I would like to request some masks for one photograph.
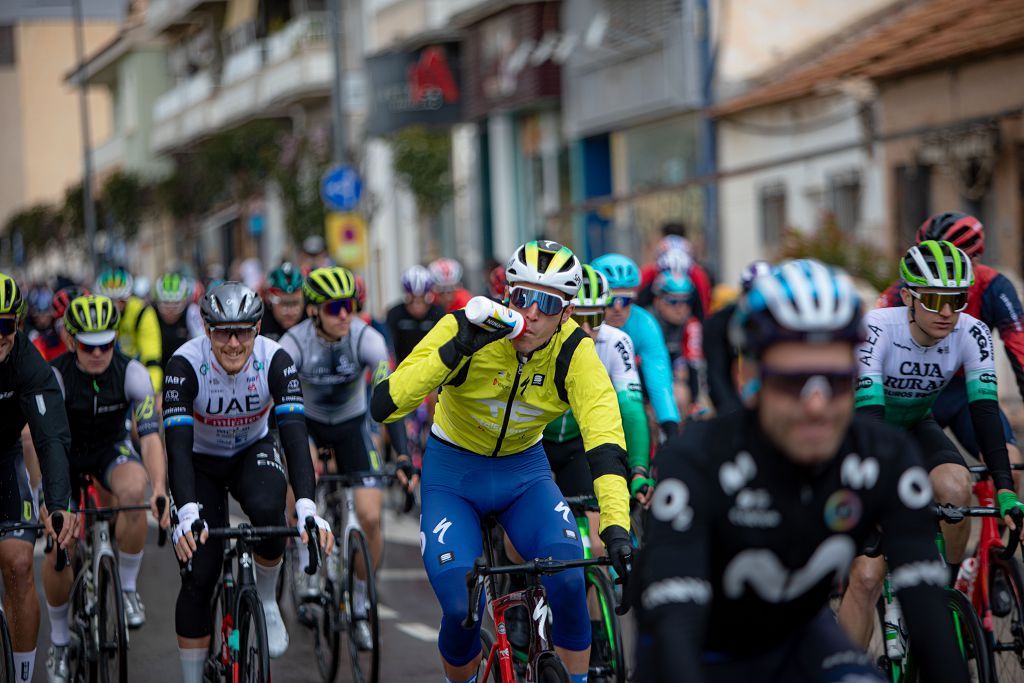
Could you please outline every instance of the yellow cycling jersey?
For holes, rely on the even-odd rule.
[[[133,296],[126,301],[118,329],[118,346],[121,351],[132,358],[138,359],[148,370],[156,393],[162,391],[163,372],[160,366],[162,358],[162,337],[156,310],[151,306],[147,306],[143,300]]]
[[[601,530],[613,524],[629,530],[629,498],[625,476],[625,440],[615,390],[590,338],[571,320],[564,324],[548,344],[522,360],[508,339],[496,341],[449,367],[442,358],[441,347],[455,338],[458,330],[457,312],[444,316],[374,393],[374,417],[391,423],[415,409],[431,391],[441,388],[434,416],[435,430],[443,439],[466,450],[486,456],[504,456],[521,452],[538,443],[547,424],[571,408],[578,422],[594,480],[594,486],[601,509]]]

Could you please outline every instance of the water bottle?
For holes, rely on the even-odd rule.
[[[973,592],[974,584],[978,574],[978,561],[976,557],[967,557],[961,564],[954,585],[955,589],[970,597]]]
[[[503,305],[483,296],[475,296],[467,304],[464,310],[468,320],[482,328],[490,330],[507,330],[509,339],[514,339],[520,336],[525,329],[525,321],[521,314],[508,308]]]
[[[888,658],[893,661],[903,659],[906,650],[905,637],[902,628],[902,616],[900,607],[896,600],[892,599],[886,603],[884,617],[884,629],[886,652]]]

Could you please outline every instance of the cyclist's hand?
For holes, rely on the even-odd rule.
[[[451,343],[458,355],[464,357],[472,355],[487,345],[508,336],[510,330],[506,329],[492,330],[483,328],[469,321],[465,316],[455,316],[458,323],[458,331]]]
[[[192,527],[195,522],[200,520],[198,503],[189,503],[180,507],[177,511],[178,523],[173,533],[172,539],[177,557],[183,563],[188,562],[196,551],[198,547],[197,542],[193,535]],[[203,521],[203,529],[198,543],[205,543],[208,536],[208,527]]]
[[[678,434],[679,430],[679,423],[672,421],[667,421],[659,423],[659,443],[664,443]]]
[[[997,499],[999,506],[1000,514],[1009,528],[1017,532],[1024,541],[1024,527],[1018,525],[1014,519],[1014,515],[1019,519],[1024,511],[1024,504],[1018,499],[1017,495],[1014,491],[1006,489],[1002,489],[997,492]]]
[[[420,480],[420,470],[413,465],[411,458],[408,455],[402,454],[397,456],[395,463],[396,465],[396,476],[400,484],[407,493],[413,493]]]
[[[648,474],[647,469],[642,467],[635,467],[632,471],[632,478],[630,484],[630,494],[642,505],[646,508],[648,508],[652,499],[655,482]]]
[[[295,510],[298,521],[298,529],[300,533],[300,539],[303,544],[308,543],[308,536],[305,530],[305,519],[310,516],[314,518],[319,534],[319,542],[322,554],[326,555],[330,553],[334,544],[334,537],[329,523],[317,514],[315,503],[311,499],[305,498],[296,499]]]
[[[160,492],[154,490],[149,501],[151,513],[154,518],[162,529],[168,529],[170,525],[170,512],[169,505],[165,505],[162,517],[157,504],[157,499],[163,497],[166,502],[168,496],[166,491]]]
[[[49,513],[44,503],[40,507],[40,516],[46,529],[47,534],[55,539],[58,545],[62,549],[67,549],[77,535],[79,520],[79,516],[71,512],[62,512],[63,525],[59,535],[54,534],[52,523],[52,517]]]
[[[626,583],[632,570],[633,548],[629,533],[621,527],[616,525],[611,525],[601,532],[600,536],[606,547],[608,555],[616,572],[619,576],[618,583]]]

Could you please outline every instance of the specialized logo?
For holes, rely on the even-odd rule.
[[[774,603],[789,602],[801,596],[824,580],[844,575],[857,551],[856,545],[850,537],[842,535],[830,537],[820,544],[804,566],[794,571],[788,570],[773,551],[765,549],[750,549],[737,554],[726,568],[723,577],[723,592],[729,599],[740,599],[748,585],[763,601]]]
[[[683,482],[677,479],[667,479],[658,483],[653,496],[651,511],[655,518],[664,522],[670,522],[673,529],[680,532],[686,531],[692,523],[694,511],[689,505],[689,490]]]
[[[552,620],[552,616],[550,608],[543,597],[540,597],[533,611],[533,619],[537,625],[537,633],[546,646],[547,638],[547,628]]]
[[[841,481],[843,485],[853,489],[862,490],[871,490],[877,482],[879,474],[879,462],[873,458],[867,458],[862,460],[858,454],[852,453],[844,459],[841,468]]]
[[[863,506],[860,498],[850,490],[843,489],[833,493],[825,503],[824,512],[824,520],[827,527],[834,532],[841,533],[847,532],[854,528],[861,519]]]
[[[726,495],[733,495],[753,479],[757,472],[756,465],[750,453],[742,450],[737,456],[735,462],[727,462],[722,465],[719,471],[719,482]]]
[[[445,517],[434,527],[432,533],[437,535],[438,544],[444,545],[444,538],[446,533],[453,523]]]
[[[919,509],[930,503],[932,499],[932,489],[928,477],[923,468],[915,466],[907,469],[901,476],[897,485],[898,496],[905,506],[911,509]]]
[[[557,513],[561,513],[564,522],[568,525],[569,519],[569,515],[571,512],[571,510],[565,501],[559,501],[553,510]]]

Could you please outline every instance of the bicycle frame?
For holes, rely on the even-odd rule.
[[[991,608],[989,578],[990,568],[990,552],[993,548],[1004,549],[1005,545],[1002,540],[997,518],[982,518],[979,541],[975,555],[978,560],[978,573],[972,594],[968,596],[977,613],[981,616],[984,630],[990,634],[993,630],[993,617]],[[995,505],[995,488],[993,482],[987,478],[975,482],[973,489],[980,505],[990,507]]]
[[[551,621],[550,609],[547,605],[543,588],[539,584],[539,579],[534,577],[536,583],[526,589],[515,591],[496,599],[493,598],[493,588],[490,581],[486,581],[489,606],[496,630],[495,641],[488,655],[483,674],[479,680],[487,681],[496,659],[503,681],[511,683],[515,681],[512,659],[512,649],[508,639],[504,615],[507,610],[519,606],[525,607],[531,616],[530,654],[527,679],[532,681],[536,679],[536,672],[540,659],[552,653],[548,632]]]
[[[236,668],[239,660],[239,635],[235,627],[234,618],[238,611],[238,599],[248,589],[255,590],[254,558],[248,542],[240,537],[232,547],[229,543],[225,550],[222,564],[220,604],[222,613],[221,626],[221,649],[219,663],[226,668]],[[237,578],[232,565],[237,558]]]

